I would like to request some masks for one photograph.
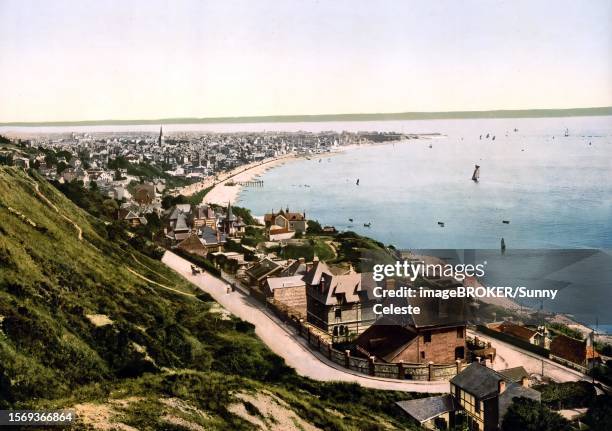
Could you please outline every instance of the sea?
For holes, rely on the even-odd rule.
[[[256,132],[261,131],[388,131],[409,134],[440,134],[435,137],[405,140],[384,144],[359,146],[336,154],[315,155],[287,163],[263,173],[264,187],[243,187],[236,204],[250,208],[257,215],[287,207],[292,211],[305,211],[308,218],[343,231],[353,231],[397,248],[438,255],[455,262],[487,262],[484,284],[495,286],[525,286],[532,289],[557,288],[561,290],[555,300],[519,300],[521,305],[567,314],[601,332],[612,333],[612,116],[592,117],[319,122],[285,123],[176,124],[164,125],[164,131]],[[159,125],[103,125],[68,127],[0,127],[0,132],[59,132],[158,131]],[[479,182],[471,180],[475,165],[481,166]],[[503,254],[500,248],[502,237],[507,248]]]
[[[288,163],[263,174],[264,187],[243,187],[236,204],[250,208],[257,215],[287,207],[292,211],[305,211],[308,217],[342,231],[353,231],[397,248],[432,254],[467,264],[466,256],[477,263],[487,261],[485,284],[495,286],[525,286],[529,289],[560,289],[555,300],[516,299],[521,305],[569,315],[601,332],[612,333],[612,117],[574,117],[570,118],[490,119],[277,124],[282,130],[333,131],[393,131],[407,133],[440,133],[439,138],[413,139],[380,145],[362,146],[334,155],[322,154]],[[481,166],[479,182],[471,180],[475,165]],[[507,247],[501,254],[501,238]]]

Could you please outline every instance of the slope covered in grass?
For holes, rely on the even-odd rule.
[[[111,226],[84,212],[48,183],[36,175],[11,167],[0,167],[0,365],[0,408],[75,407],[82,421],[95,426],[101,421],[145,429],[255,429],[263,422],[269,429],[292,420],[322,429],[390,429],[406,425],[403,419],[394,415],[392,406],[395,400],[409,398],[407,394],[367,390],[355,385],[314,382],[296,375],[255,336],[252,325],[233,317],[229,319],[211,309],[213,301],[159,262],[142,255],[110,230]],[[249,400],[260,396],[275,401],[281,408],[261,411]],[[266,417],[277,411],[283,418]]]

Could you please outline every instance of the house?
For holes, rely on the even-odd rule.
[[[260,261],[247,268],[245,272],[249,285],[262,291],[268,277],[271,277],[280,273],[283,269],[283,265],[268,258],[265,258]]]
[[[551,358],[568,365],[577,365],[584,368],[589,369],[602,361],[601,357],[595,350],[593,346],[593,333],[590,333],[586,340],[579,340],[560,334],[556,335],[552,340],[550,344],[550,350]]]
[[[373,356],[379,360],[390,363],[397,363],[401,361],[408,363],[425,363],[448,364],[453,363],[457,360],[464,360],[466,353],[466,324],[464,320],[455,321],[454,317],[449,319],[445,316],[433,316],[426,323],[415,314],[412,322],[399,324],[394,318],[386,316],[379,319],[355,340],[355,346],[357,350],[368,357]]]
[[[545,330],[534,330],[524,326],[515,324],[511,322],[503,321],[505,322],[489,324],[488,327],[493,330],[503,333],[510,336],[524,341],[531,344],[543,347],[548,347],[548,343]]]
[[[205,257],[209,253],[215,253],[223,250],[223,246],[226,241],[224,234],[209,227],[206,226],[196,232],[191,233],[188,237],[179,242],[176,247],[187,252]]]
[[[132,227],[136,227],[147,224],[147,219],[141,216],[135,211],[128,208],[120,208],[118,212],[118,218],[120,221],[124,221],[128,223]]]
[[[508,381],[504,375],[479,363],[472,363],[449,381],[451,393],[466,415],[467,428],[471,431],[491,431],[498,430],[506,412],[514,397],[524,397],[539,401],[541,398],[540,393],[528,387],[527,379],[523,379],[520,383]]]
[[[471,364],[450,380],[450,394],[439,396],[397,402],[396,405],[406,414],[426,429],[449,430],[453,429],[457,426],[472,431],[495,431],[499,430],[505,414],[515,398],[525,397],[536,401],[541,401],[541,394],[537,391],[528,387],[528,381],[525,377],[519,382],[510,381],[501,373],[476,362]]]
[[[191,229],[188,224],[188,219],[186,214],[179,210],[175,213],[173,212],[169,221],[170,230],[166,229],[166,237],[170,242],[171,245],[174,245],[188,238],[191,233]]]
[[[303,276],[312,265],[311,263],[306,263],[304,258],[300,258],[288,264],[290,265],[280,273],[280,277],[286,277],[298,275],[302,275]]]
[[[424,428],[432,430],[443,429],[454,429],[455,425],[455,412],[459,407],[451,393],[439,396],[397,402],[396,405]]]
[[[306,316],[307,301],[306,298],[306,285],[303,279],[303,275],[296,275],[281,277],[268,277],[265,282],[264,289],[264,293],[267,298],[273,299],[297,312],[303,316]]]
[[[273,211],[264,215],[264,222],[266,227],[270,233],[275,232],[296,232],[305,233],[307,228],[307,221],[305,212],[300,213],[296,212],[290,212],[288,206],[285,210],[281,209],[278,213]]]
[[[432,295],[432,297],[424,297],[418,296],[414,298],[394,297],[386,298],[379,301],[382,306],[404,307],[408,305],[419,308],[419,313],[379,317],[374,324],[355,340],[355,346],[363,355],[375,357],[384,362],[397,362],[450,364],[457,360],[466,360],[466,322],[471,315],[466,299],[459,297],[449,297],[445,299]],[[457,283],[450,280],[427,280],[432,293],[440,289],[446,291],[457,287]],[[386,289],[393,289],[405,285],[401,281],[387,280]]]
[[[372,308],[374,304],[374,299],[372,292],[375,284],[371,276],[365,274],[353,273],[338,275],[334,275],[327,265],[321,261],[316,261],[313,265],[305,274],[303,279],[306,285],[307,305],[307,321],[334,336],[348,336],[352,334],[359,334],[365,330],[374,322],[375,318]]]
[[[226,210],[225,215],[221,220],[217,228],[229,236],[239,236],[243,234],[245,230],[245,225],[240,217],[233,214],[233,210],[231,205],[228,201],[228,205]]]
[[[208,205],[200,205],[195,209],[193,217],[193,227],[199,228],[203,226],[207,226],[212,228],[216,228],[216,215],[212,207]]]

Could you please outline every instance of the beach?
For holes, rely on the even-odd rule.
[[[209,177],[202,181],[185,187],[181,189],[180,194],[190,196],[209,187],[213,187],[206,195],[203,200],[204,203],[209,203],[223,205],[229,202],[235,202],[241,190],[242,186],[237,183],[251,181],[271,168],[282,165],[300,157],[294,154],[289,154],[274,158],[266,159],[236,168],[213,177]],[[228,183],[236,183],[233,185],[228,185]]]

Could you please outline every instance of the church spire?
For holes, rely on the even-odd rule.
[[[163,129],[161,125],[160,124],[160,128],[158,144],[161,146],[162,145],[163,137]]]

